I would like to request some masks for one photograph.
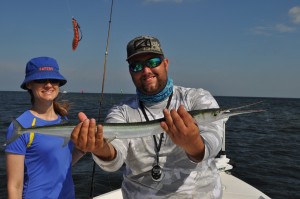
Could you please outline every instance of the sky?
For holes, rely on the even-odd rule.
[[[128,71],[128,65],[126,61],[126,45],[133,38],[140,35],[151,35],[157,37],[160,41],[165,55],[169,60],[169,75],[176,85],[206,89],[216,96],[269,97],[292,98],[300,98],[300,0],[141,0],[114,0],[111,23],[109,23],[111,0],[2,0],[0,8],[0,91],[22,91],[20,84],[24,81],[26,63],[33,57],[46,56],[55,58],[60,66],[60,72],[67,78],[68,82],[62,89],[68,92],[80,92],[101,93],[104,70],[105,52],[108,34],[108,26],[111,25],[106,66],[106,74],[104,80],[104,93],[135,93],[135,88]],[[75,17],[80,25],[83,37],[75,51],[72,50],[73,31],[71,18]]]

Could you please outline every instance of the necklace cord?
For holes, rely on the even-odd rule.
[[[160,134],[159,143],[158,145],[156,137],[154,134],[153,136],[155,147],[156,151],[155,149],[156,155],[156,163],[159,164],[159,154],[161,147],[162,141],[164,137],[164,133],[163,132]],[[146,120],[147,121],[149,122],[150,121],[146,113],[145,108],[145,107],[142,101],[139,101],[142,112]],[[169,109],[169,108],[173,94],[173,92],[172,92],[168,99],[168,100],[166,108]]]

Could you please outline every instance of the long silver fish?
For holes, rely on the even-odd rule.
[[[154,135],[164,130],[160,127],[160,122],[166,120],[163,118],[146,122],[122,123],[102,123],[103,127],[103,133],[105,138],[109,140],[118,139],[123,139],[136,138]],[[234,108],[226,109],[217,108],[197,110],[188,111],[192,116],[196,122],[199,126],[216,121],[228,118],[232,116],[249,113],[260,112],[265,110],[239,110],[242,108],[250,106],[261,102],[256,103]],[[7,140],[4,145],[8,145],[15,140],[21,135],[25,133],[31,132],[55,136],[63,137],[69,139],[72,131],[76,125],[61,124],[46,126],[27,128],[23,128],[15,119],[13,122],[13,136],[11,136],[11,139]]]

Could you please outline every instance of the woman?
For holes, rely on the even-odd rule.
[[[22,135],[15,141],[8,145],[5,150],[6,154],[6,166],[8,182],[8,198],[28,198],[32,199],[45,198],[52,198],[75,199],[75,194],[71,170],[72,168],[72,158],[74,163],[82,157],[83,153],[76,149],[73,152],[74,146],[72,142],[59,137],[45,135],[29,132]],[[59,67],[55,59],[48,57],[38,57],[30,60],[26,66],[26,74],[25,79],[21,85],[21,88],[28,91],[31,97],[31,101],[32,107],[17,118],[17,120],[25,129],[33,126],[41,126],[61,123],[65,120],[68,112],[68,104],[61,104],[56,101],[59,91],[59,87],[65,84],[67,81],[59,72]],[[7,140],[12,136],[13,124],[10,124],[7,133]]]

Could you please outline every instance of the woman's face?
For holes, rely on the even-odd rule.
[[[26,85],[28,89],[32,90],[35,100],[35,102],[42,101],[51,101],[51,102],[58,96],[59,90],[59,81],[57,80],[46,79],[44,80],[35,80],[28,83]]]

